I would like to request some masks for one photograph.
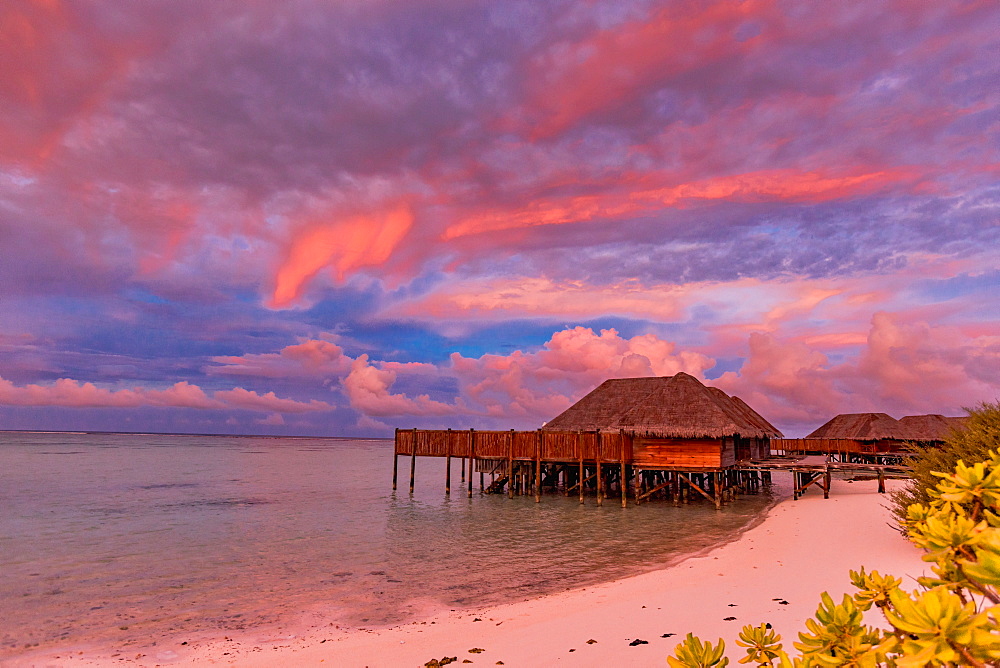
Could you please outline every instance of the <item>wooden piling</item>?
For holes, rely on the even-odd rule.
[[[415,427],[412,431],[413,440],[412,443],[409,488],[411,495],[414,491],[415,467],[416,456],[417,430]]]
[[[713,487],[713,493],[716,510],[721,510],[721,489],[722,475],[719,471],[714,472]]]
[[[449,427],[446,434],[446,489],[445,487],[446,495],[450,496],[451,486],[451,459],[452,431]]]
[[[879,468],[877,472],[878,480],[878,493],[885,493],[885,484],[884,469]]]
[[[513,454],[514,442],[514,437],[515,433],[513,429],[509,431],[508,442],[508,498],[513,498],[514,494],[515,479]]]
[[[475,429],[470,429],[470,447],[469,464],[468,487],[468,497],[471,498],[473,493],[473,463],[475,460]],[[481,488],[482,486],[482,477],[481,479]]]
[[[394,447],[393,471],[392,480],[392,488],[394,491],[397,489],[398,467],[398,455],[396,451],[396,444],[398,444],[399,435],[399,429],[395,428]]]
[[[623,440],[621,451],[621,474],[620,481],[621,501],[623,509],[627,507],[627,487],[626,464],[626,458],[625,453],[624,442]]]
[[[585,480],[584,467],[583,449],[582,444],[579,444],[580,449],[579,468],[579,478],[578,483],[579,491],[579,503],[582,504],[585,502],[584,493],[584,484]]]
[[[541,499],[541,455],[543,443],[543,432],[539,429],[537,433],[535,453],[535,483],[534,488],[535,498],[535,502],[539,503]]]
[[[602,506],[604,493],[602,475],[601,454],[602,440],[600,431],[598,431],[596,437],[596,453],[595,457],[596,471],[596,490],[597,494],[596,503],[598,506]]]

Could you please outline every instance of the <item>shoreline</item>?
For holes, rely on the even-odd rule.
[[[422,666],[432,659],[451,657],[481,665],[542,666],[661,665],[688,631],[714,643],[721,636],[734,663],[744,655],[734,640],[744,624],[772,623],[788,649],[817,607],[821,591],[829,591],[836,599],[852,590],[847,571],[861,567],[905,577],[903,586],[912,587],[925,568],[920,551],[888,525],[887,495],[878,495],[875,481],[835,481],[830,500],[814,492],[797,500],[781,499],[733,540],[688,557],[660,570],[605,583],[508,604],[443,612],[395,627],[372,629],[341,629],[317,612],[306,612],[293,626],[191,637],[186,646],[120,649],[76,647],[13,659],[12,666],[193,666],[197,665],[270,666],[274,665],[368,667]],[[890,490],[901,483],[890,480]]]

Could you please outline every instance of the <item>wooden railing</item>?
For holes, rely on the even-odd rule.
[[[906,451],[906,444],[902,441],[895,440],[863,441],[848,439],[803,438],[799,439],[772,439],[770,443],[770,450],[792,454],[809,452],[874,454]]]
[[[507,459],[570,462],[583,461],[621,462],[624,454],[626,463],[632,462],[632,440],[630,436],[619,433],[537,431],[413,430],[395,430],[395,455],[406,455],[448,457],[474,457],[478,459]]]

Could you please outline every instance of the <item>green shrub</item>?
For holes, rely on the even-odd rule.
[[[913,503],[927,504],[930,500],[929,491],[934,489],[939,480],[935,473],[941,471],[952,471],[959,460],[969,463],[985,461],[989,456],[990,451],[1000,445],[1000,403],[984,403],[967,410],[968,415],[965,428],[951,432],[941,446],[916,446],[904,462],[912,469],[912,479],[901,489],[890,493],[890,508],[901,527],[905,523],[908,509]]]

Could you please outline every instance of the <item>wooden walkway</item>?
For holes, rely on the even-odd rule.
[[[734,500],[740,494],[753,493],[770,484],[772,472],[790,471],[794,479],[793,498],[797,499],[812,485],[823,490],[824,498],[829,498],[833,475],[871,475],[879,480],[879,492],[885,492],[884,479],[905,477],[908,471],[898,463],[899,453],[863,453],[838,449],[815,455],[818,442],[810,441],[806,451],[799,450],[801,439],[784,439],[773,442],[770,458],[744,461],[722,468],[674,467],[668,469],[639,467],[633,459],[633,438],[624,433],[529,431],[425,430],[396,430],[394,450],[393,489],[397,489],[399,456],[410,457],[409,490],[414,491],[416,457],[445,458],[445,494],[452,493],[452,457],[461,459],[461,483],[471,498],[473,491],[473,471],[480,473],[480,490],[485,493],[507,493],[509,497],[533,493],[537,503],[546,489],[577,495],[581,504],[588,494],[595,496],[599,506],[610,496],[619,497],[624,508],[630,498],[637,504],[660,496],[679,504],[701,495],[719,507],[724,502]],[[484,481],[487,473],[492,478],[488,487]]]
[[[823,490],[824,498],[829,498],[832,478],[834,474],[873,474],[878,481],[878,493],[885,493],[885,479],[890,478],[909,478],[909,469],[901,464],[889,464],[874,462],[863,462],[841,461],[833,454],[822,455],[774,456],[764,460],[742,462],[738,465],[742,470],[775,471],[788,471],[792,473],[794,482],[793,499],[797,499],[811,486],[816,486]]]

